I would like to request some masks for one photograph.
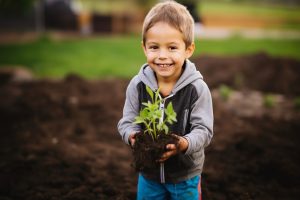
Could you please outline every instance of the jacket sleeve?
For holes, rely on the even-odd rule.
[[[138,79],[136,75],[130,82],[127,88],[126,93],[126,97],[124,106],[123,111],[123,115],[119,122],[118,123],[118,130],[122,138],[126,144],[130,144],[128,140],[131,133],[138,132],[140,131],[140,126],[136,124],[133,123],[136,116],[138,115],[139,111],[139,105],[138,96],[137,85]]]
[[[186,149],[186,154],[191,154],[195,152],[199,151],[209,145],[210,142],[213,136],[213,112],[212,99],[210,91],[208,87],[204,81],[200,79],[200,85],[199,82],[195,82],[196,89],[198,95],[191,108],[190,122],[191,126],[191,132],[184,136],[188,141],[189,145],[187,151]]]

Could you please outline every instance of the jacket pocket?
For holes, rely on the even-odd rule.
[[[178,165],[177,163],[179,169],[187,169],[191,168],[195,165],[194,160],[192,156],[193,155],[178,154],[177,161]]]
[[[185,171],[194,167],[195,166],[195,162],[192,156],[193,155],[189,155],[179,154],[175,156],[168,159],[167,163],[166,167],[167,165],[166,171],[172,173],[180,171]]]

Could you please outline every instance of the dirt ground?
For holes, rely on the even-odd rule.
[[[49,80],[13,81],[6,75],[1,74],[0,80],[0,200],[20,199],[25,200],[76,200],[111,199],[120,200],[135,199],[137,175],[131,165],[132,157],[130,149],[122,141],[117,131],[116,124],[121,116],[125,90],[129,80],[113,79],[94,81],[87,81],[75,75],[69,75],[63,80]],[[294,98],[300,96],[300,62],[285,58],[272,58],[264,53],[239,57],[222,57],[202,56],[194,59],[211,89],[214,103],[215,127],[215,134],[211,144],[206,150],[206,159],[202,176],[203,199],[239,199],[243,200],[256,199],[266,200],[271,199],[298,199],[300,194],[299,156],[300,126],[300,109],[295,107]],[[233,91],[226,101],[218,89],[222,83],[231,87]],[[272,104],[265,105],[266,94],[272,94]]]

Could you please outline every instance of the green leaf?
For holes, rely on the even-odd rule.
[[[153,118],[156,119],[160,119],[162,117],[162,113],[161,110],[155,110],[153,114]]]
[[[160,130],[164,129],[162,127],[162,125],[164,124],[160,123],[157,125],[157,129]]]
[[[151,102],[150,101],[146,102],[148,103],[144,102],[141,104],[143,105],[147,108],[146,109],[152,106]]]
[[[159,93],[160,91],[160,89],[158,88],[155,93],[155,102],[153,103],[158,104],[161,102]]]
[[[137,124],[144,123],[144,119],[142,117],[138,116],[134,118],[136,119],[135,120],[134,123]]]
[[[177,115],[173,108],[172,102],[170,102],[165,110],[166,115],[167,115],[166,119],[168,123],[172,124],[172,123],[177,121],[176,119],[176,115]]]
[[[150,104],[152,105],[149,105],[148,110],[149,108],[149,112],[152,113],[149,115],[153,115],[158,109],[159,111],[159,109],[158,105],[154,104]]]
[[[171,101],[167,106],[166,111],[166,113],[170,114],[174,113],[174,111],[173,106]]]
[[[146,90],[149,95],[150,95],[152,102],[154,101],[154,96],[153,92],[149,86],[146,86]]]
[[[168,134],[169,133],[169,129],[167,125],[164,124],[163,127],[165,133]]]
[[[149,111],[146,109],[144,109],[140,111],[140,117],[144,119],[148,117],[149,117]]]

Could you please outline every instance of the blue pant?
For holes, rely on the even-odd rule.
[[[201,200],[201,180],[200,176],[196,176],[186,181],[183,181],[175,184],[167,183],[163,184],[158,182],[147,179],[140,174],[139,173],[138,183],[137,200]]]

